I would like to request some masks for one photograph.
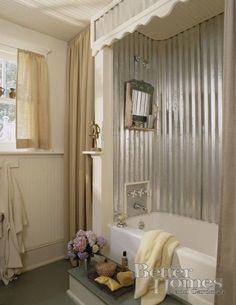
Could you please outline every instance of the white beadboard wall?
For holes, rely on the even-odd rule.
[[[63,238],[63,203],[64,199],[63,188],[63,159],[59,156],[48,156],[44,157],[40,156],[24,158],[20,159],[19,165],[19,169],[13,169],[15,172],[15,176],[19,182],[23,195],[27,212],[29,225],[25,235],[25,243],[27,250],[31,250],[40,246],[44,246],[62,240]]]
[[[0,162],[3,158],[18,160],[19,167],[13,170],[22,190],[29,223],[25,233],[25,242],[27,251],[24,257],[24,268],[28,270],[58,259],[64,257],[64,185],[63,181],[64,177],[63,168],[64,134],[65,91],[66,63],[66,58],[67,42],[51,37],[4,20],[0,18],[0,39],[1,43],[36,52],[43,50],[51,50],[51,52],[47,57],[49,73],[50,99],[50,109],[52,153],[29,152],[25,152],[14,150],[7,153],[0,144]]]
[[[24,257],[24,268],[28,270],[58,259],[63,257],[64,253],[64,197],[63,164],[63,154],[53,154],[43,155],[39,154],[37,155],[24,155],[0,156],[0,162],[6,159],[18,164],[19,168],[11,168],[17,180],[21,189],[24,200],[25,207],[28,219],[28,225],[24,234],[24,241],[26,248],[26,254]]]

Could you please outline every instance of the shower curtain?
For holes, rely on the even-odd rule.
[[[13,175],[9,163],[5,163],[1,166],[2,168],[0,174],[0,213],[1,217],[0,222],[0,279],[6,285],[11,281],[15,279],[18,274],[20,274],[23,267],[22,259],[22,255],[25,251],[23,241],[23,232],[24,228],[27,224],[26,212],[24,208],[23,199],[18,185],[16,180]]]
[[[65,234],[66,242],[74,237],[77,230],[82,229],[91,229],[92,225],[92,163],[91,159],[83,155],[81,151],[89,150],[92,146],[92,138],[89,136],[91,132],[91,123],[94,118],[94,64],[91,52],[90,43],[90,32],[88,27],[84,32],[80,33],[76,38],[69,42],[67,57],[67,98],[66,111],[65,134],[65,191],[66,195],[65,220]]]
[[[225,22],[224,61],[224,79],[223,118],[224,122],[223,131],[223,181],[222,198],[220,218],[219,233],[218,257],[217,272],[217,278],[223,280],[223,286],[224,294],[216,296],[215,305],[236,305],[236,244],[235,240],[236,232],[236,0],[225,0]]]

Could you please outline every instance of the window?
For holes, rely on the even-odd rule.
[[[16,139],[15,140],[16,118],[16,104],[15,100],[16,88],[17,61],[16,50],[12,49],[8,49],[4,47],[4,49],[0,48],[0,149],[3,150],[15,149],[15,145]]]

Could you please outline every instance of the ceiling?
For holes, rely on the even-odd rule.
[[[89,24],[91,17],[99,12],[103,7],[113,1],[111,0],[0,0],[0,18],[4,19],[25,27],[57,38],[63,40],[68,41],[74,37],[78,33]]]

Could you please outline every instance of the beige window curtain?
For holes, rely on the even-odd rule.
[[[217,268],[217,278],[223,280],[223,286],[224,294],[216,297],[215,305],[236,305],[236,244],[235,240],[236,236],[236,0],[226,0],[225,5],[224,51],[224,86],[223,109],[223,179],[222,198],[220,218],[219,229],[218,259]]]
[[[18,51],[17,70],[17,94],[16,103],[17,107],[16,132],[16,140],[17,148],[31,148],[50,149],[49,117],[49,102],[48,73],[47,64],[45,56],[20,49]]]
[[[91,158],[83,155],[82,151],[87,150],[91,148],[92,140],[89,135],[91,131],[91,122],[94,117],[94,63],[91,52],[90,43],[90,32],[88,28],[69,43],[68,49],[67,66],[67,91],[65,137],[65,165],[66,209],[65,213],[66,217],[65,221],[66,225],[66,237],[69,239],[73,238],[77,229],[91,229],[92,225],[92,198],[91,200],[92,190],[91,173],[92,171]]]

